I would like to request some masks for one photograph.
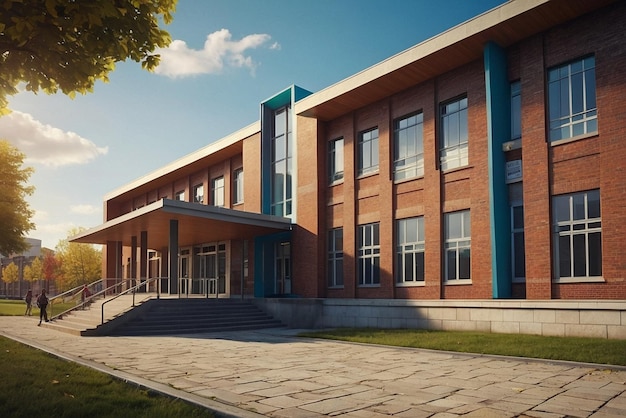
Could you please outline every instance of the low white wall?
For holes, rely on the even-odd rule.
[[[608,338],[613,339],[626,339],[626,301],[564,301],[560,300],[540,301],[518,300],[435,300],[339,299],[307,299],[301,298],[277,299],[254,299],[257,304],[289,327],[302,328],[368,327],[375,328],[407,328],[441,330],[476,331],[501,333]]]

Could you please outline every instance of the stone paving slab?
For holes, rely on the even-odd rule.
[[[311,417],[375,418],[392,416],[401,418],[496,417],[527,417],[550,418],[579,417],[608,418],[626,415],[626,367],[618,367],[420,350],[297,338],[298,330],[279,329],[239,332],[153,337],[81,337],[37,326],[37,320],[25,317],[0,317],[0,334],[146,387],[199,404],[216,412],[218,417]]]

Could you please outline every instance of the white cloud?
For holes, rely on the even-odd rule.
[[[55,167],[76,164],[84,164],[108,152],[108,147],[101,147],[71,131],[65,131],[35,120],[32,115],[13,110],[9,115],[0,117],[0,138],[6,139],[26,155],[26,163],[37,163],[47,166]]]
[[[232,41],[232,34],[226,29],[222,29],[207,36],[203,49],[195,50],[188,47],[185,41],[175,40],[166,48],[155,51],[161,55],[161,62],[154,72],[173,78],[204,74],[212,74],[221,72],[225,67],[248,68],[253,73],[258,64],[245,52],[249,50],[259,48],[270,41],[271,36],[266,34],[253,34],[236,41]],[[280,49],[280,45],[276,42],[268,47],[274,49]]]
[[[79,205],[72,205],[69,210],[73,213],[77,214],[86,215],[96,214],[102,211],[101,210],[101,209],[95,206],[86,204],[83,204]]]

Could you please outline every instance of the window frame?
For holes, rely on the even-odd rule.
[[[174,200],[179,201],[185,201],[185,192],[184,190],[180,190],[176,192],[175,191]]]
[[[211,179],[211,205],[217,207],[225,207],[225,191],[224,176],[219,176]],[[221,182],[221,185],[216,183]]]
[[[510,208],[511,247],[511,263],[512,283],[524,283],[526,274],[525,267],[525,238],[524,215],[524,207],[522,201],[516,201],[511,203]],[[523,267],[522,267],[524,274],[521,276],[517,275],[518,267],[517,260],[518,256],[521,256],[523,260]],[[521,226],[516,220],[516,209],[521,210]],[[518,238],[521,237],[521,251],[516,245],[516,238]]]
[[[233,205],[240,204],[244,202],[244,173],[243,168],[238,168],[233,171]]]
[[[343,262],[343,227],[337,227],[339,228],[334,228],[328,231],[328,237],[327,244],[328,242],[327,255],[327,266],[328,270],[327,274],[328,280],[328,288],[343,288],[345,281]]]
[[[439,109],[440,114],[439,121],[440,131],[439,156],[440,170],[446,171],[469,166],[469,127],[468,120],[469,104],[468,97],[465,95],[447,101],[440,104]],[[457,142],[451,146],[446,143],[455,139],[447,133],[456,130],[458,135]],[[457,124],[452,125],[455,119]],[[458,109],[455,108],[457,104]]]
[[[329,141],[328,146],[328,181],[330,185],[337,184],[343,182],[344,176],[344,137],[340,137]]]
[[[395,119],[393,123],[393,150],[394,154],[393,169],[394,181],[400,181],[423,176],[424,175],[423,116],[423,111],[418,111]],[[403,136],[406,140],[406,152],[402,155],[400,155],[401,148],[400,143]],[[411,128],[414,128],[415,135],[410,138]],[[415,160],[410,163],[406,163],[407,160]],[[412,147],[413,151],[407,151]],[[415,118],[414,123],[410,120]]]
[[[424,215],[415,217],[400,219],[396,220],[396,251],[395,280],[396,286],[407,286],[424,285],[425,281],[425,242]],[[409,222],[416,220],[415,241],[408,241],[408,232]],[[407,269],[408,265],[407,260],[411,258],[412,272],[412,277],[409,281],[407,278]]]
[[[516,140],[521,139],[522,135],[521,120],[521,80],[517,80],[510,83],[510,132],[511,140]]]
[[[360,177],[378,173],[380,160],[379,149],[379,127],[374,127],[360,132],[359,131],[357,145],[357,175]],[[365,156],[370,156],[366,165]]]
[[[600,188],[584,191],[552,196],[552,216],[553,274],[553,281],[558,283],[600,281],[604,281],[602,274],[602,225]],[[598,233],[596,241],[598,247],[595,254],[599,259],[599,264],[595,267],[599,269],[598,274],[590,274],[590,261],[591,257],[589,237]],[[580,261],[576,254],[577,237],[582,237],[584,241],[584,263],[585,275],[576,275],[580,265],[576,261]],[[598,216],[590,217],[590,205],[589,200],[590,194],[597,198],[597,212]],[[568,252],[569,260],[562,260],[562,254],[561,249],[564,238],[568,239]],[[563,261],[568,261],[569,275],[562,275]],[[582,197],[584,216],[580,217],[580,197]],[[560,210],[567,205],[567,220]],[[591,209],[595,212],[595,208]]]
[[[547,69],[546,81],[547,99],[547,118],[548,126],[547,138],[549,143],[553,144],[582,138],[598,134],[597,109],[596,67],[594,55],[587,55]],[[574,109],[576,97],[580,100],[581,111]],[[567,110],[564,114],[564,95],[567,96]],[[572,79],[581,74],[580,84]],[[582,131],[576,131],[576,127],[582,127]],[[565,86],[567,91],[562,91]]]
[[[444,261],[444,280],[445,284],[465,284],[471,282],[471,213],[469,209],[444,214]],[[451,236],[451,232],[449,226],[451,223],[452,217],[460,216],[460,235],[455,237]],[[467,263],[467,277],[461,277],[462,254],[464,250],[467,252]],[[454,251],[455,271],[452,279],[450,275],[449,255]]]
[[[369,223],[370,224],[359,225],[357,229],[357,267],[358,287],[380,287],[380,227],[379,222]]]
[[[194,185],[192,190],[193,192],[193,202],[203,204],[204,202],[204,183]],[[201,191],[201,194],[198,194],[198,191]]]

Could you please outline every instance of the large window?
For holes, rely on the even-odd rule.
[[[520,80],[510,83],[510,96],[511,128],[511,139],[517,139],[521,138],[521,84]]]
[[[219,177],[212,180],[211,184],[212,198],[212,206],[223,207],[225,202],[224,193],[224,177]]]
[[[595,82],[595,58],[591,56],[548,70],[549,125],[549,140],[554,141],[574,137],[597,131],[596,87]]]
[[[194,203],[204,203],[204,188],[203,184],[199,184],[193,187],[193,198]]]
[[[344,142],[343,138],[339,138],[329,142],[328,160],[329,178],[329,185],[343,180],[344,176]]]
[[[244,199],[244,192],[243,194],[244,186],[244,176],[243,169],[235,169],[233,175],[233,204],[238,204],[243,203]]]
[[[447,282],[454,282],[460,280],[470,279],[471,253],[470,255],[471,244],[470,211],[467,210],[456,212],[445,214],[445,278]]]
[[[358,282],[360,286],[371,286],[380,284],[380,252],[379,229],[379,223],[372,223],[370,224],[362,225],[358,227],[358,237],[357,241],[358,249]]]
[[[396,264],[396,283],[401,284],[424,283],[424,252],[425,248],[424,233],[424,217],[413,217],[415,218],[402,219],[397,221],[397,248],[396,255],[397,259]]]
[[[343,268],[343,228],[336,228],[329,231],[328,240],[328,283],[329,287],[342,287],[344,283]]]
[[[553,238],[555,278],[574,278],[597,277],[602,275],[601,217],[600,208],[600,190],[592,190],[573,194],[554,196],[553,201],[553,225],[554,229]]]
[[[292,214],[292,193],[293,149],[293,141],[291,129],[291,111],[290,107],[284,107],[274,112],[273,125],[273,135],[271,141],[272,186],[271,211],[271,215],[284,216],[288,216]]]
[[[441,105],[440,162],[442,171],[468,165],[468,98],[464,98]]]
[[[374,128],[360,133],[358,137],[358,175],[363,175],[376,172],[378,171],[379,159],[378,128]]]
[[[423,113],[417,113],[412,115],[397,119],[394,123],[394,180],[400,180],[423,175],[424,171],[423,146]]]

